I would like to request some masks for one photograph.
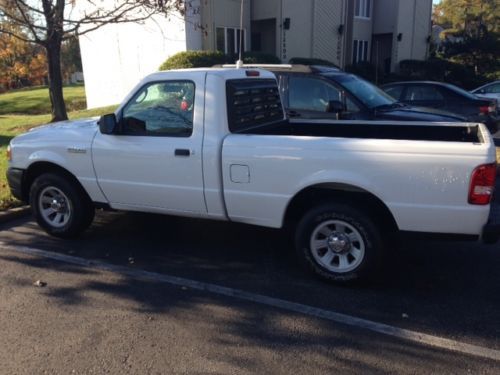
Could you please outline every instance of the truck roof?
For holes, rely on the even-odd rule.
[[[174,79],[184,77],[188,74],[206,74],[216,75],[226,80],[233,79],[260,78],[275,79],[275,75],[272,73],[266,70],[258,68],[252,68],[230,69],[220,67],[222,68],[201,68],[179,69],[155,72],[145,77],[143,81],[144,82],[166,79]],[[246,72],[258,72],[258,75],[250,75]]]

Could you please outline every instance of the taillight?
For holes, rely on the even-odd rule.
[[[6,151],[6,156],[8,161],[12,161],[12,154],[10,145],[8,145]]]
[[[479,108],[480,114],[486,115],[491,114],[496,112],[496,105],[493,103],[492,103],[488,106],[480,106]]]
[[[497,165],[495,163],[478,166],[472,173],[469,192],[469,196],[468,200],[470,204],[479,205],[486,205],[490,203],[493,193],[494,189],[497,170]]]

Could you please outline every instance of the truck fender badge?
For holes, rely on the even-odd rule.
[[[70,147],[66,150],[70,153],[84,154],[88,151],[86,149],[74,147]]]

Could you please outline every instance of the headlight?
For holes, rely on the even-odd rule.
[[[12,154],[11,147],[9,144],[7,147],[6,153],[7,159],[8,161],[12,161]]]

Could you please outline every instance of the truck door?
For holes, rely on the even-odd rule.
[[[94,166],[99,186],[113,207],[124,209],[156,208],[160,211],[183,213],[206,213],[204,198],[202,172],[202,149],[204,97],[203,90],[204,84],[201,74],[190,80],[172,80],[146,83],[124,106],[117,115],[119,127],[117,134],[105,135],[99,132],[94,139],[92,151]]]

